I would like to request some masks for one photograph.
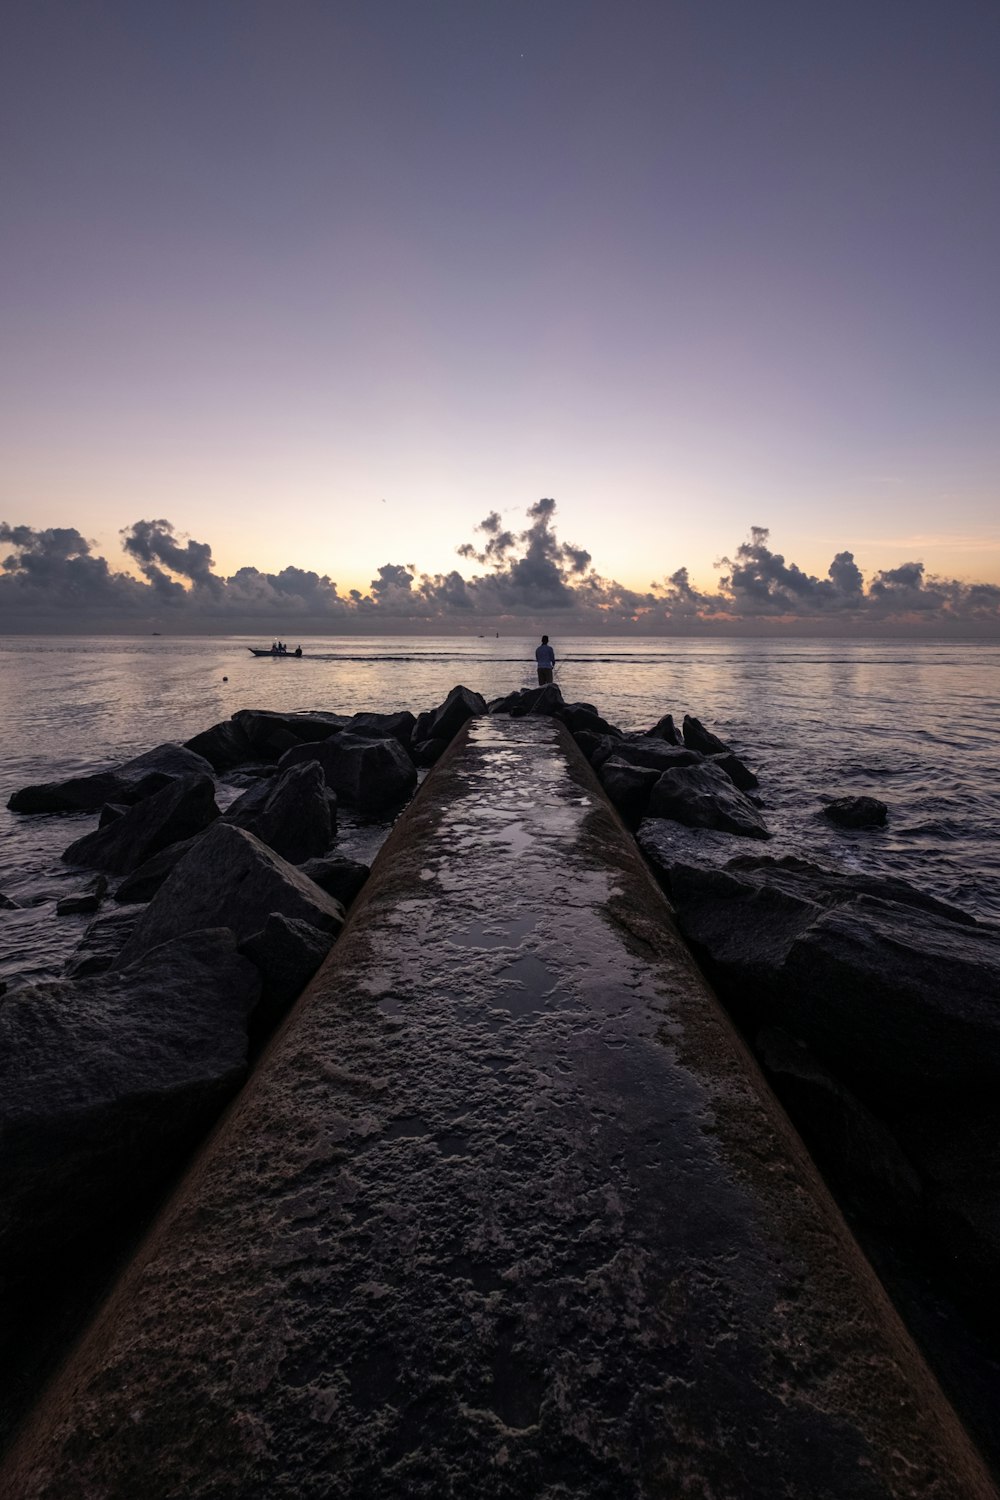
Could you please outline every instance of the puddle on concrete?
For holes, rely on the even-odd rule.
[[[435,1142],[443,1157],[468,1157],[471,1153],[470,1138],[466,1132],[456,1131],[443,1133],[435,1138]]]
[[[523,937],[535,927],[537,919],[534,915],[506,920],[486,922],[480,921],[474,922],[465,931],[450,935],[450,941],[458,945],[479,948],[513,947],[518,945]]]
[[[486,1262],[481,1262],[464,1255],[458,1255],[444,1268],[447,1274],[455,1278],[469,1281],[477,1291],[484,1294],[505,1289],[506,1284],[498,1272]]]
[[[531,849],[536,842],[536,835],[529,830],[521,821],[509,823],[506,827],[497,830],[493,836],[502,840],[509,845],[513,853],[524,853]]]
[[[401,1116],[390,1123],[383,1133],[385,1139],[397,1139],[404,1138],[409,1139],[425,1137],[431,1133],[428,1124],[420,1116]]]
[[[558,994],[556,978],[534,954],[527,954],[515,961],[499,973],[497,991],[489,995],[487,1003],[493,1008],[502,1008],[516,1015],[523,1015],[544,1008],[546,1003],[552,1003],[563,997]]]

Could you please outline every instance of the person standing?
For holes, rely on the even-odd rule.
[[[538,682],[540,686],[552,683],[555,664],[555,656],[553,648],[549,643],[549,638],[547,634],[542,636],[541,643],[536,649],[535,653]]]

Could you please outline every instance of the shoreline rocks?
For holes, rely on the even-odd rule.
[[[230,932],[203,931],[145,953],[140,963],[94,977],[53,980],[16,989],[4,997],[0,1013],[0,1266],[7,1275],[24,1275],[75,1239],[93,1235],[105,1213],[121,1214],[129,1200],[148,1195],[150,1179],[164,1176],[194,1144],[243,1079],[247,1057],[247,1020],[261,985],[254,964],[238,953]]]
[[[86,776],[25,787],[12,794],[6,805],[13,811],[28,813],[97,812],[105,804],[134,804],[160,790],[169,782],[181,777],[193,775],[211,775],[213,768],[207,760],[184,746],[167,743],[115,767]]]
[[[63,852],[64,862],[97,868],[112,874],[127,875],[169,846],[198,834],[220,815],[215,800],[215,785],[213,777],[197,773],[175,779],[126,810],[122,815],[75,841]]]
[[[159,945],[206,926],[229,928],[240,943],[262,928],[271,913],[302,919],[321,930],[336,933],[344,922],[344,908],[252,834],[219,820],[188,849],[142,913],[116,964],[123,967]]]
[[[438,707],[422,713],[276,714],[247,709],[182,745],[166,745],[105,771],[22,789],[8,803],[17,812],[99,812],[101,827],[71,844],[64,858],[123,876],[114,894],[123,909],[95,918],[36,1018],[40,1031],[61,1037],[70,1070],[91,1042],[100,1054],[105,1020],[147,994],[135,975],[157,975],[168,953],[176,980],[204,1003],[230,973],[258,997],[242,1020],[244,1049],[259,1047],[321,965],[369,868],[336,854],[337,798],[366,817],[389,817],[414,792],[417,766],[432,766],[469,718],[483,713],[550,714],[567,726],[654,869],[658,860],[643,819],[670,819],[687,828],[713,830],[713,851],[735,838],[768,838],[754,770],[696,717],[665,714],[649,730],[622,732],[589,703],[566,703],[555,684],[516,691],[490,703],[459,684]],[[1000,934],[958,910],[890,879],[826,870],[813,863],[744,853],[711,870],[694,862],[688,855],[661,860],[658,872],[675,905],[681,930],[744,1032],[773,1086],[849,1211],[908,1254],[1000,1326],[1000,1107],[994,1103],[999,1061]],[[886,804],[854,795],[827,802],[822,815],[847,831],[884,825]],[[26,1000],[18,987],[0,1002],[26,1028],[10,1034],[31,1059]],[[214,800],[213,767],[247,788],[221,815]],[[61,899],[58,910],[77,913],[103,896],[97,887]],[[184,1006],[165,1022],[164,1048],[191,1017]],[[217,1099],[236,1086],[226,1069],[205,1093]],[[237,1043],[217,1038],[205,1043],[207,1060]],[[94,1147],[93,1182],[101,1182],[100,1151]],[[136,1078],[147,1065],[140,1047]],[[150,1029],[141,1047],[155,1051]]]

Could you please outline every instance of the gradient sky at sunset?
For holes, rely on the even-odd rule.
[[[0,516],[12,526],[77,527],[116,568],[128,567],[117,534],[141,518],[166,517],[179,533],[210,543],[218,569],[301,567],[362,590],[387,561],[437,573],[460,566],[454,548],[494,509],[515,529],[539,496],[557,498],[561,540],[588,548],[600,572],[638,590],[686,565],[698,586],[716,587],[714,563],[760,525],[798,566],[823,576],[834,554],[849,548],[865,575],[915,560],[946,578],[1000,583],[1000,9],[993,0],[837,0],[659,0],[655,3],[233,0],[33,0],[7,7],[0,56],[4,147]]]

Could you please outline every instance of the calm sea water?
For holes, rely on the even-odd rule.
[[[567,700],[588,700],[623,729],[650,727],[664,712],[693,713],[733,745],[760,773],[774,853],[790,852],[851,868],[893,873],[986,919],[1000,919],[1000,791],[996,745],[1000,708],[1000,646],[984,643],[581,639],[557,640],[558,681]],[[182,740],[245,707],[345,711],[433,708],[458,681],[491,697],[532,682],[533,638],[303,640],[303,660],[254,659],[245,638],[141,639],[44,637],[0,640],[0,789],[3,801],[21,785],[97,769],[169,740]],[[96,823],[94,816],[21,816],[0,812],[0,890],[24,907],[0,914],[0,979],[56,973],[86,924],[83,918],[55,918],[55,901],[82,884],[58,859],[66,845]],[[823,798],[866,792],[890,804],[887,829],[848,834],[831,829],[817,814]],[[670,825],[679,849],[719,860],[748,846],[730,836],[689,832]],[[378,830],[346,829],[346,852],[370,856]]]

